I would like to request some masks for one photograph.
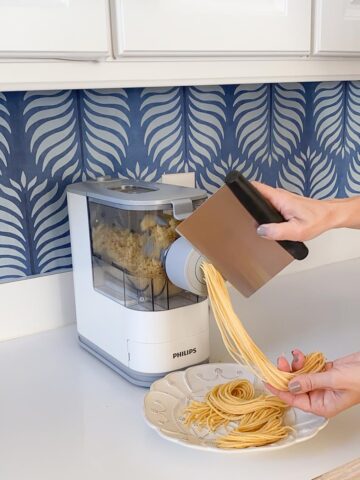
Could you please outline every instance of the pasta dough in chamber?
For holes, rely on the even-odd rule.
[[[107,262],[116,266],[131,276],[131,282],[134,288],[142,289],[151,282],[152,290],[155,296],[161,293],[166,287],[168,295],[175,295],[181,290],[171,283],[167,278],[161,255],[178,237],[176,226],[180,223],[171,216],[161,215],[162,225],[157,223],[158,216],[154,214],[145,214],[135,229],[126,228],[106,222],[99,222],[92,228],[92,242],[93,252]]]

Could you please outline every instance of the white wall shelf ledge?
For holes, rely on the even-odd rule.
[[[286,58],[248,59],[225,58],[215,59],[203,58],[129,59],[118,61],[113,60],[101,62],[75,61],[0,61],[0,91],[42,90],[96,88],[123,88],[130,87],[195,85],[294,82],[344,80],[358,80],[360,76],[360,60],[348,59],[290,59]]]

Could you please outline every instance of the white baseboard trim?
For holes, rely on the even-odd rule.
[[[22,280],[5,283],[0,283],[0,341],[10,339],[64,326],[75,322],[75,307],[72,272],[66,272],[57,274],[33,277]],[[310,251],[308,258],[301,262],[293,261],[280,275],[291,274],[333,263],[360,257],[360,230],[339,229],[328,232],[317,238],[307,243]]]
[[[61,273],[42,276],[31,277],[17,281],[13,281],[0,284],[0,341],[7,340],[43,331],[60,327],[75,322],[75,307],[72,272]]]

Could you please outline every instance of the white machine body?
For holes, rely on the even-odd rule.
[[[130,381],[140,386],[148,386],[156,379],[171,371],[207,361],[209,356],[209,308],[207,298],[193,295],[192,300],[183,306],[173,307],[163,308],[150,311],[145,309],[130,308],[117,299],[116,275],[120,275],[118,268],[115,273],[115,285],[111,291],[101,287],[104,275],[113,274],[114,267],[111,261],[107,263],[94,257],[94,248],[92,244],[90,201],[94,199],[101,205],[110,205],[115,210],[117,200],[112,190],[112,198],[106,200],[103,194],[96,194],[107,185],[124,181],[101,182],[98,189],[97,182],[87,182],[70,186],[67,191],[72,253],[77,325],[80,344],[86,349]],[[180,203],[180,211],[177,215],[184,218],[187,214],[183,208],[186,202]],[[184,271],[184,253],[179,256],[180,261],[179,270]],[[171,254],[171,270],[174,271],[174,254]],[[186,194],[186,190],[194,190],[175,186]],[[128,205],[130,211],[136,209],[136,205]],[[189,256],[194,257],[194,252],[189,247]],[[119,203],[118,207],[124,212],[124,205]],[[184,251],[183,238],[179,249]],[[119,284],[120,290],[127,282]],[[179,288],[184,288],[183,281]],[[198,266],[199,262],[191,261]],[[146,209],[151,209],[149,204]]]

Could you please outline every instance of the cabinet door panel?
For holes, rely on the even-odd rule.
[[[0,16],[1,20],[0,37],[0,57],[21,58],[99,58],[106,57],[108,53],[108,8],[106,0],[0,0]]]
[[[220,55],[307,54],[310,48],[311,0],[113,0],[113,31],[115,31],[115,49],[118,56],[200,55]]]
[[[314,55],[360,55],[360,0],[315,0],[314,39]]]

